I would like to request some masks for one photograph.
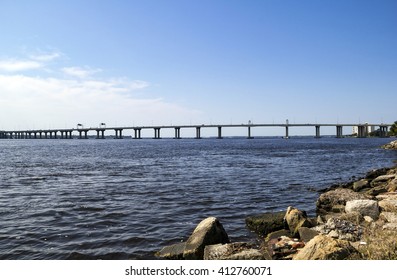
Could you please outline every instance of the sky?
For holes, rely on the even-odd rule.
[[[397,1],[341,0],[328,1],[256,0],[169,0],[121,1],[89,0],[47,1],[0,0],[0,130],[70,128],[80,123],[87,127],[97,127],[101,123],[112,126],[216,124],[267,123],[285,123],[286,119],[291,123],[392,123],[397,120]]]

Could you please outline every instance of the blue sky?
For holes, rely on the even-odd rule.
[[[0,0],[0,129],[29,129],[75,127],[78,122],[92,128],[104,121],[108,126],[119,125],[219,124],[242,123],[283,123],[287,119],[296,123],[394,122],[397,118],[397,1],[337,0],[333,1],[229,0],[206,0],[84,1],[16,1]]]

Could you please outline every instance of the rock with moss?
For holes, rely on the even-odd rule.
[[[252,231],[263,237],[267,236],[269,233],[283,229],[287,229],[287,226],[284,220],[285,211],[279,211],[281,212],[268,213],[247,217],[245,221],[248,228]]]

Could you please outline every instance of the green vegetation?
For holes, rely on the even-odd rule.
[[[390,136],[397,136],[397,121],[395,121],[393,125],[391,127],[389,133]]]

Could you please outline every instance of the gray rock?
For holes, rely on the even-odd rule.
[[[230,242],[227,234],[222,225],[217,218],[213,217],[209,217],[199,223],[187,241],[183,255],[183,259],[198,260],[203,259],[204,249],[206,245],[212,245],[220,243],[224,244]]]
[[[332,238],[337,238],[342,240],[355,241],[360,240],[362,235],[363,231],[362,227],[351,222],[346,220],[342,220],[338,218],[330,218],[327,223],[311,228],[323,235],[328,235],[331,233]]]
[[[264,256],[262,252],[254,247],[252,244],[241,242],[236,243],[220,244],[210,245],[206,246],[204,252],[204,260],[263,260]]]
[[[179,260],[183,259],[183,254],[185,249],[186,243],[187,242],[182,242],[184,243],[179,243],[172,245],[164,247],[163,249],[155,254],[155,256],[162,258],[169,259],[179,259]]]
[[[366,199],[367,197],[366,195],[359,193],[352,191],[354,190],[346,189],[335,189],[322,194],[321,194],[316,203],[316,211],[318,215],[325,215],[332,211],[332,208],[336,205],[346,205],[346,202],[352,200],[362,199]]]
[[[378,202],[373,200],[363,199],[365,200],[361,199],[360,200],[356,200],[348,201],[346,204],[345,211],[346,213],[357,212],[361,214],[363,216],[369,216],[374,219],[377,219],[379,215],[379,209]]]
[[[302,227],[298,229],[300,239],[305,243],[307,243],[312,239],[319,234],[318,232],[312,229],[306,227]]]

